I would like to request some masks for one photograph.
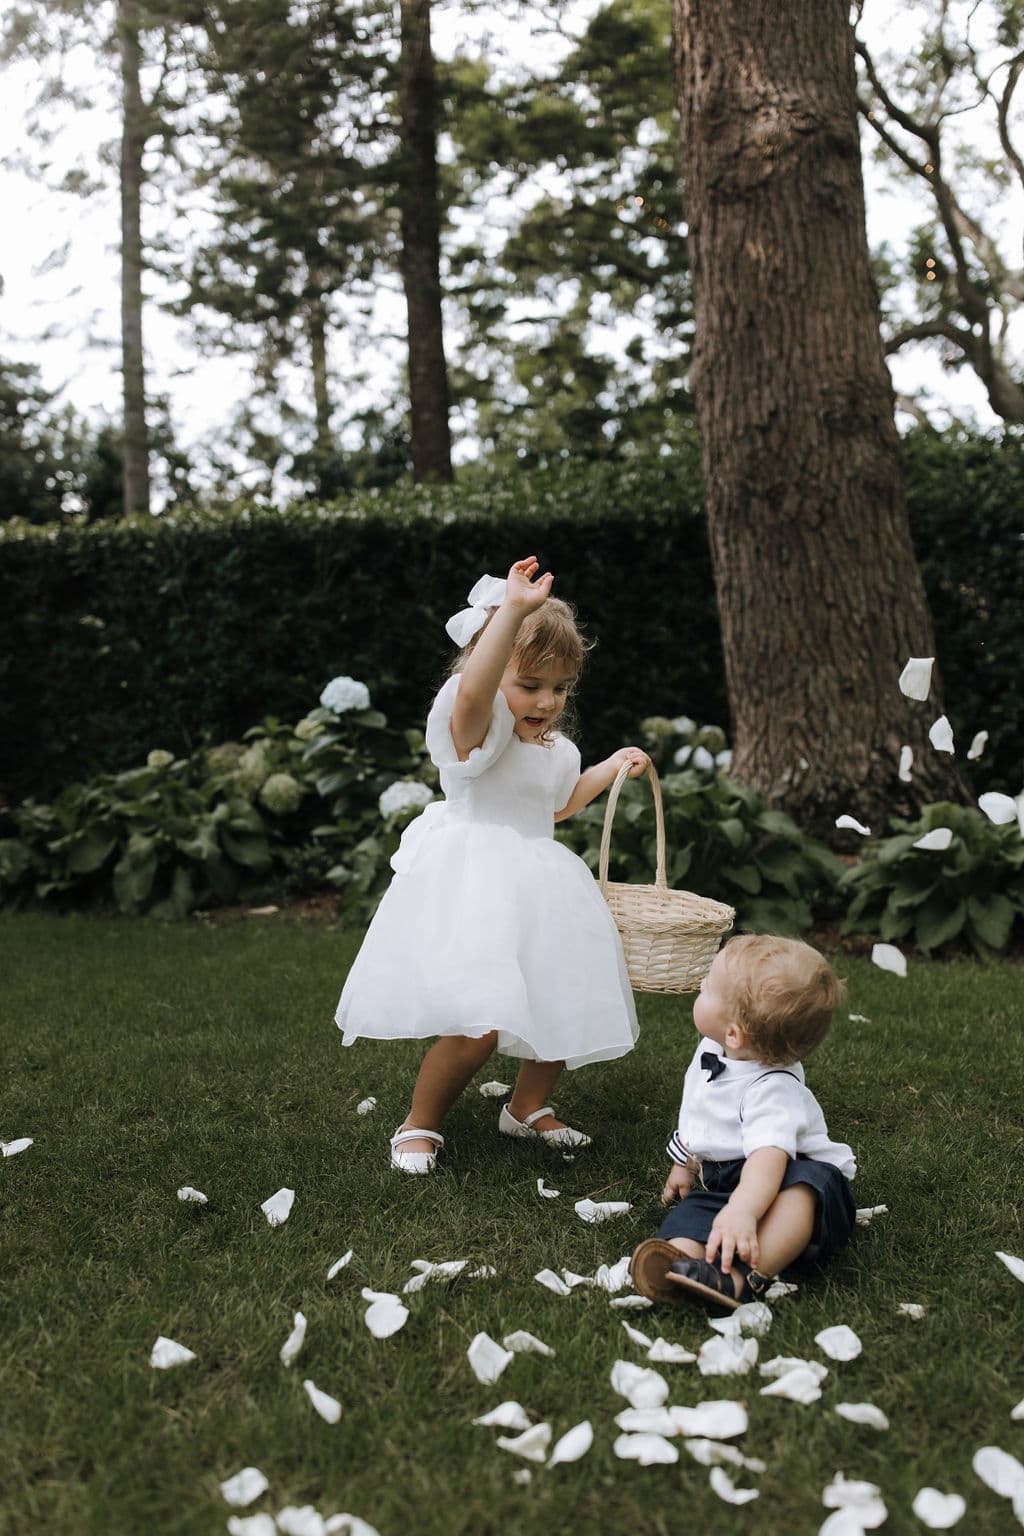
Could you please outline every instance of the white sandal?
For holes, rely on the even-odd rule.
[[[399,1128],[390,1139],[391,1163],[393,1167],[407,1174],[421,1175],[433,1173],[437,1163],[436,1152],[420,1152],[412,1153],[399,1150],[403,1143],[417,1138],[431,1141],[438,1150],[444,1147],[444,1139],[437,1131],[414,1128]]]
[[[513,1116],[507,1104],[502,1107],[499,1117],[499,1132],[505,1135],[520,1138],[539,1138],[549,1145],[557,1147],[581,1147],[591,1144],[592,1138],[580,1131],[567,1126],[541,1131],[535,1129],[535,1122],[548,1115],[555,1115],[550,1106],[544,1106],[536,1110],[520,1121]]]

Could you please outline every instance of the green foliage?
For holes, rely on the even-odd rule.
[[[908,941],[927,953],[943,947],[967,943],[981,956],[1007,950],[1015,925],[1024,914],[1024,842],[1016,823],[997,827],[975,808],[936,802],[913,823],[893,818],[894,836],[867,843],[861,860],[845,872],[839,889],[850,901],[841,931],[875,933],[884,941]],[[946,852],[915,848],[914,843],[928,831],[948,826],[954,835]]]

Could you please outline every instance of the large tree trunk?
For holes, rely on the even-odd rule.
[[[402,277],[407,301],[413,479],[452,479],[448,386],[443,339],[440,275],[440,225],[436,147],[436,119],[434,69],[430,35],[430,0],[401,0],[401,47],[399,101],[403,157],[401,187]]]
[[[140,89],[141,54],[138,0],[118,0],[118,17],[123,117],[120,174],[121,206],[121,307],[123,395],[123,496],[125,513],[149,513],[150,507],[149,450],[146,420],[145,377],[142,336],[142,252],[141,213],[142,159],[146,138],[145,112]]]
[[[692,380],[702,441],[709,524],[734,733],[734,773],[809,826],[823,831],[843,811],[878,824],[885,812],[909,812],[927,800],[961,793],[956,768],[928,744],[927,729],[941,711],[937,680],[927,704],[905,700],[896,683],[907,657],[934,655],[933,629],[910,538],[891,388],[879,333],[878,303],[867,250],[856,106],[853,37],[846,0],[674,0],[675,60],[697,334]],[[896,778],[901,745],[914,748],[913,784]]]

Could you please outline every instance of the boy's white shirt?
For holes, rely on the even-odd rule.
[[[679,1162],[683,1151],[702,1160],[727,1161],[748,1157],[763,1147],[779,1147],[792,1158],[800,1154],[835,1166],[851,1181],[856,1173],[856,1160],[850,1146],[830,1140],[822,1109],[805,1083],[803,1067],[799,1062],[781,1068],[754,1061],[726,1057],[720,1047],[707,1038],[700,1039],[685,1077],[677,1131],[668,1151]],[[709,1052],[721,1058],[726,1068],[711,1081],[699,1062],[702,1055]]]

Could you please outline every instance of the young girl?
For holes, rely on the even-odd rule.
[[[498,1131],[515,1137],[539,1137],[556,1146],[582,1146],[591,1139],[557,1119],[545,1100],[563,1069],[615,1058],[631,1049],[637,1036],[636,1015],[619,936],[592,874],[578,857],[553,839],[553,824],[580,810],[611,784],[624,761],[636,777],[650,764],[642,749],[626,747],[580,775],[580,751],[555,729],[587,649],[569,605],[550,597],[553,579],[532,556],[514,563],[505,581],[485,576],[470,592],[470,607],[448,621],[447,632],[462,649],[454,671],[433,702],[426,726],[426,744],[440,771],[445,800],[429,806],[407,829],[391,864],[396,874],[377,911],[345,985],[335,1018],[348,1045],[357,1038],[438,1037],[421,1064],[409,1113],[391,1139],[391,1163],[406,1174],[431,1174],[444,1141],[438,1130],[448,1109],[494,1050],[523,1060],[510,1099],[500,1112]]]

